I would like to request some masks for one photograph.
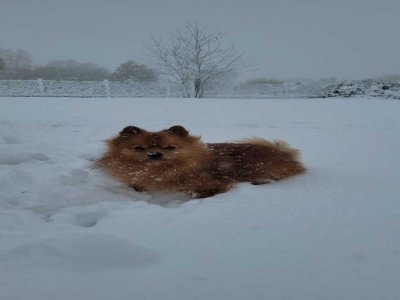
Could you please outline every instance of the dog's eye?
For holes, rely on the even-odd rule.
[[[176,147],[172,145],[167,146],[165,149],[168,150],[172,150],[176,149]]]
[[[145,150],[145,148],[141,146],[137,146],[133,148],[137,151],[141,151]]]

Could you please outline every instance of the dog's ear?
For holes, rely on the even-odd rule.
[[[140,134],[143,130],[135,126],[129,126],[127,127],[126,127],[118,134],[122,137],[127,137],[136,135]]]
[[[179,125],[175,125],[177,126],[173,126],[168,129],[167,129],[164,131],[172,135],[180,137],[186,137],[189,133],[185,128]]]

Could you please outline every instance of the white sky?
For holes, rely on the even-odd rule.
[[[256,67],[241,74],[242,79],[260,76],[282,78],[292,78],[296,77],[315,78],[335,76],[341,78],[362,78],[385,74],[400,73],[400,0],[214,0],[34,0],[0,0],[0,47],[24,49],[31,53],[37,65],[56,59],[75,59],[81,62],[93,62],[112,69],[128,59],[134,59],[143,63],[146,52],[143,42],[148,41],[151,36],[162,37],[182,26],[188,21],[198,20],[199,24],[226,31],[225,42],[235,44],[239,50],[245,51],[246,57],[256,62]]]

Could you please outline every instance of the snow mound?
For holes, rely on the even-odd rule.
[[[42,153],[0,153],[0,165],[15,165],[24,163],[37,160],[38,161],[47,161],[51,159],[46,155]]]
[[[370,97],[388,99],[400,99],[400,80],[378,79],[367,79],[369,80],[351,81],[346,81],[326,86],[321,88],[320,92],[318,97]]]
[[[37,266],[52,268],[56,267],[61,269],[84,270],[118,269],[119,268],[142,268],[160,261],[157,255],[148,249],[110,235],[94,234],[66,236],[60,238],[51,238],[29,243],[10,249],[0,256],[0,264],[4,264],[10,267],[23,268]]]

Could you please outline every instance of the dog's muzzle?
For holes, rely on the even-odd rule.
[[[150,159],[157,160],[162,158],[163,154],[164,153],[158,152],[148,152],[147,155]]]

